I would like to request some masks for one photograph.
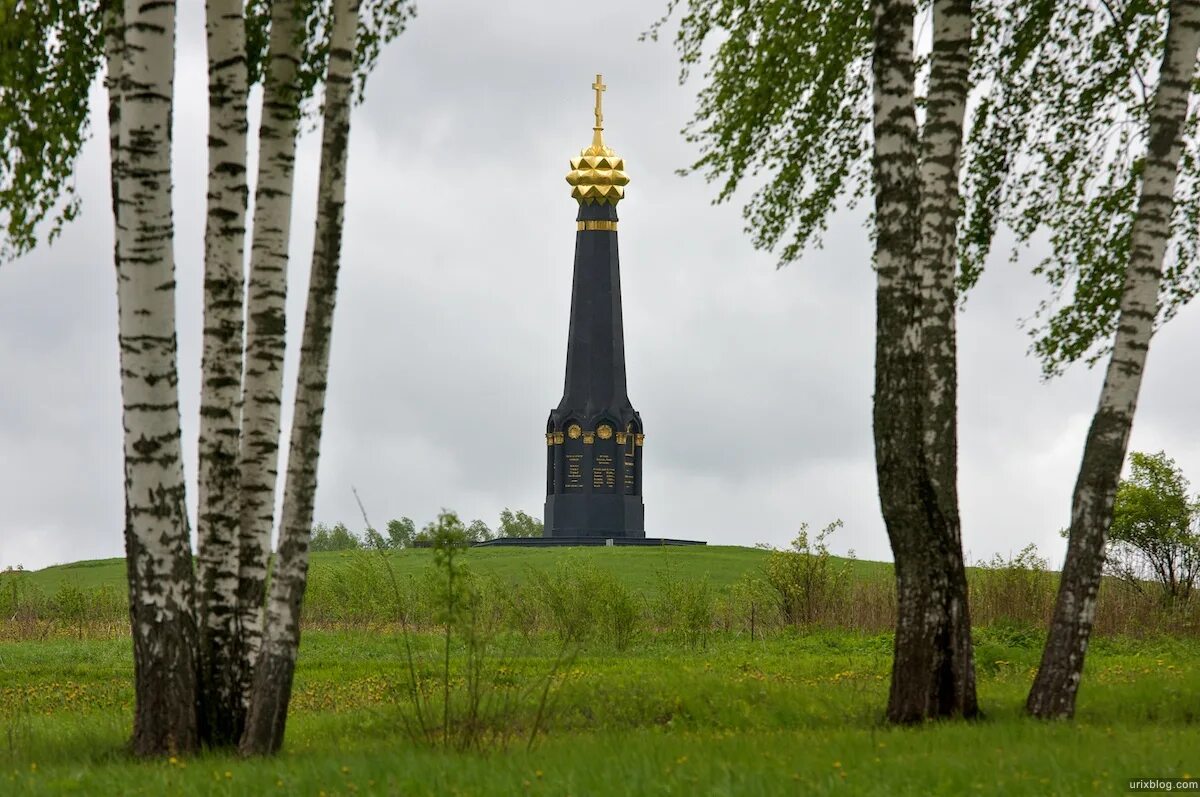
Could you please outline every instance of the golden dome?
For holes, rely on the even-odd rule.
[[[607,87],[603,84],[601,75],[597,74],[596,81],[592,86],[596,93],[595,122],[592,146],[582,150],[580,156],[570,160],[571,170],[565,179],[573,188],[571,196],[583,204],[609,204],[614,205],[624,197],[624,187],[630,181],[625,172],[624,160],[604,144],[602,136],[603,126],[601,94]]]

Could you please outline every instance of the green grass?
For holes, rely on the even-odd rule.
[[[28,583],[51,593],[64,583],[90,589],[108,586],[122,589],[126,587],[125,576],[125,562],[123,558],[88,560],[68,564],[51,566],[37,571],[30,571],[26,576]]]
[[[721,588],[760,568],[766,555],[764,550],[733,546],[666,546],[661,548],[621,547],[573,548],[566,552],[553,548],[522,549],[486,547],[468,550],[465,562],[480,575],[495,575],[513,583],[525,583],[531,571],[552,569],[567,555],[612,572],[629,587],[645,590],[652,586],[660,572],[667,568],[675,569],[682,577],[707,577],[714,587]],[[52,566],[27,574],[28,581],[51,595],[62,583],[91,589],[107,585],[125,589],[125,567],[123,559],[115,558]],[[433,556],[430,549],[412,549],[388,554],[398,576],[414,575],[427,568]],[[311,555],[311,568],[315,573],[328,568],[342,567],[364,552],[322,552]],[[891,564],[853,560],[854,574],[861,578],[890,578]]]
[[[1102,794],[1123,792],[1127,779],[1140,776],[1200,776],[1200,641],[1099,639],[1091,651],[1076,722],[1040,723],[1022,718],[1020,708],[1040,652],[1040,640],[984,630],[977,635],[980,698],[987,717],[980,721],[895,730],[881,724],[890,656],[890,638],[843,632],[780,635],[764,642],[717,634],[706,649],[691,651],[660,637],[648,637],[626,654],[590,647],[574,661],[544,739],[529,753],[521,745],[488,755],[440,752],[415,746],[402,731],[395,695],[405,670],[398,639],[384,633],[310,631],[304,636],[285,751],[276,759],[249,761],[211,754],[174,762],[135,762],[123,753],[132,704],[129,640],[50,640],[0,645],[0,794],[386,794],[543,795],[1006,794]],[[550,639],[538,639],[521,677],[529,677],[555,647]],[[433,648],[437,639],[423,636],[418,647]]]
[[[649,607],[662,596],[664,570],[688,582],[703,578],[718,591],[761,569],[765,551],[717,546],[704,548],[476,549],[466,554],[471,570],[505,584],[527,584],[532,574],[574,559],[610,574],[647,596],[632,647],[619,653],[605,634],[595,634],[570,665],[544,735],[531,751],[522,744],[488,754],[450,753],[415,744],[404,731],[406,667],[401,640],[380,621],[315,624],[304,632],[284,751],[278,758],[248,761],[213,753],[176,761],[136,762],[125,754],[133,703],[130,641],[112,622],[92,629],[53,622],[12,628],[20,641],[0,644],[0,794],[256,794],[551,795],[1000,794],[1121,794],[1130,778],[1200,776],[1200,637],[1162,637],[1138,625],[1140,638],[1098,635],[1092,643],[1075,722],[1041,723],[1023,718],[1022,707],[1044,641],[1035,621],[1016,622],[999,615],[974,629],[978,685],[984,719],[899,730],[883,725],[892,637],[851,628],[807,632],[768,630],[767,638],[750,641],[742,622],[700,637],[708,644],[689,648],[679,627],[656,625]],[[338,605],[357,598],[350,585],[373,593],[386,587],[366,580],[374,553],[316,553],[312,568],[315,584],[325,581],[323,601]],[[47,593],[67,586],[124,590],[123,561],[114,559],[56,567],[20,576]],[[559,648],[544,622],[530,630],[503,677],[534,686]],[[854,580],[871,588],[847,594],[832,621],[850,622],[865,596],[890,590],[890,564],[854,561]],[[973,608],[1027,601],[1025,592],[1000,589],[1014,573],[994,573],[992,591],[973,592]],[[432,552],[412,549],[389,556],[400,580],[428,571]],[[422,633],[413,637],[419,668],[427,679],[437,673],[439,637]],[[465,651],[455,648],[452,670],[461,678]],[[525,727],[529,711],[512,715],[514,727]]]

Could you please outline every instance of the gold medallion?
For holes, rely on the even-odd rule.
[[[603,441],[611,438],[613,434],[613,431],[612,427],[606,424],[602,424],[597,429],[597,434]]]
[[[568,427],[567,432],[568,436],[572,439],[578,439],[582,436],[582,431],[581,427],[577,424],[572,424]]]

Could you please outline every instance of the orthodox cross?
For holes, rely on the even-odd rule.
[[[602,99],[601,92],[605,91],[607,87],[602,83],[602,74],[597,74],[595,83],[592,86],[596,93],[596,101],[594,113],[596,122],[595,129],[599,130],[603,128],[602,103]]]

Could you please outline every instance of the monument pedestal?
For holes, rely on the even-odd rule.
[[[473,543],[471,547],[551,547],[574,546],[683,546],[708,545],[703,541],[686,540],[667,538],[637,537],[614,537],[608,538],[591,536],[589,537],[552,537],[530,538],[499,538],[482,542]]]
[[[545,504],[544,528],[552,530],[554,537],[645,538],[644,523],[644,507],[640,496],[585,493],[576,495],[570,494],[548,495]]]

